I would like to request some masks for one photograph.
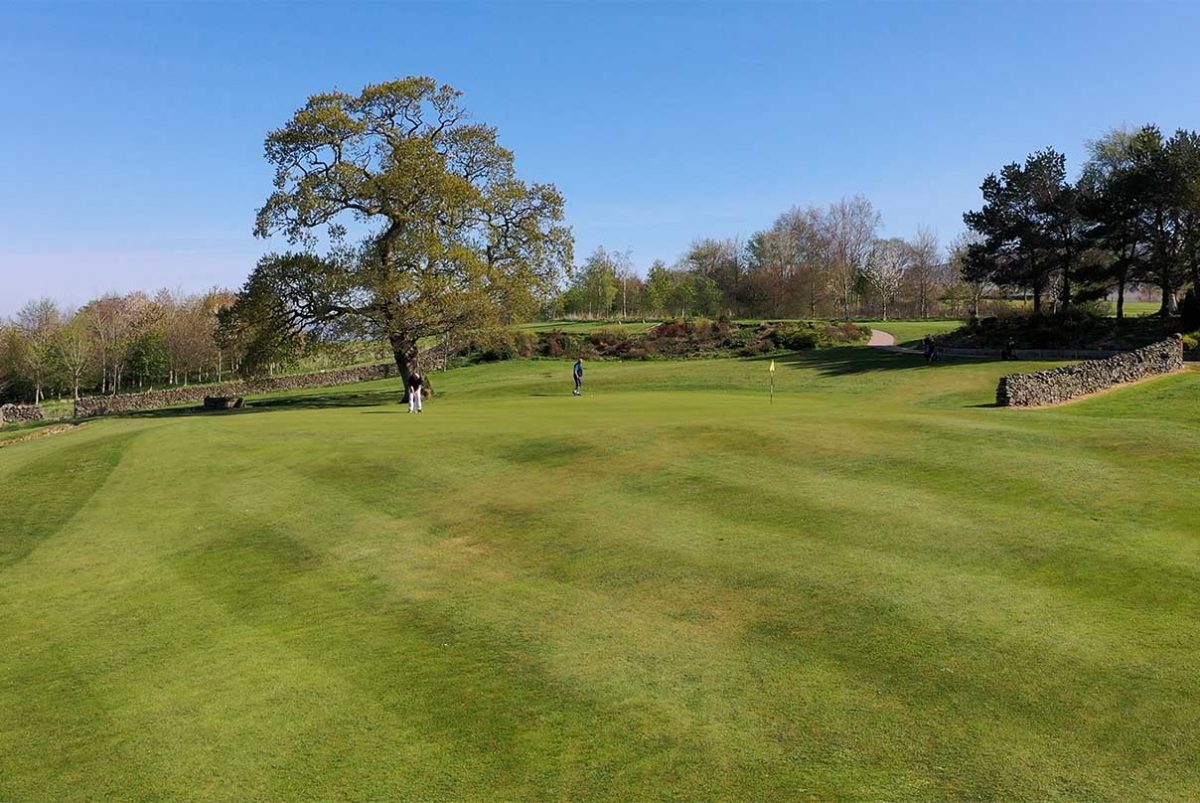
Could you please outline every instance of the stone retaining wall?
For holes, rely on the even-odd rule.
[[[185,387],[178,387],[132,394],[85,397],[75,402],[75,417],[84,417],[152,409],[187,403],[202,403],[206,396],[243,396],[318,387],[332,386],[398,376],[398,370],[393,362],[375,365],[325,371],[309,374]]]
[[[1128,352],[1113,350],[1055,349],[1015,349],[1014,354],[1017,359],[1035,361],[1086,360],[1104,359]],[[944,347],[938,346],[938,355],[945,357],[993,358],[1000,358],[1002,354],[1001,349],[977,349]]]
[[[0,406],[0,426],[9,422],[44,420],[44,410],[39,405],[28,405],[6,404]]]
[[[1035,361],[1087,360],[1103,359],[1128,352],[1113,350],[1074,350],[1052,349],[1017,349],[1013,351],[1018,360]],[[1001,349],[975,349],[938,347],[938,355],[945,357],[955,357],[989,359],[999,359],[1002,353]],[[1184,350],[1183,355],[1184,362],[1200,362],[1200,350]]]
[[[1001,406],[1030,407],[1059,403],[1153,376],[1171,373],[1183,368],[1182,338],[1176,335],[1167,340],[1105,359],[1098,359],[1038,372],[1013,374],[1002,377],[997,390],[997,404]]]

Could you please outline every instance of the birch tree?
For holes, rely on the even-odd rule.
[[[829,242],[831,285],[841,306],[843,316],[848,320],[851,315],[851,302],[876,240],[876,234],[881,224],[881,217],[868,199],[859,194],[849,199],[844,199],[830,206],[823,222]]]
[[[40,404],[44,397],[45,384],[53,366],[54,355],[53,344],[55,334],[61,323],[61,313],[54,301],[47,297],[27,303],[18,313],[16,320],[18,330],[23,341],[22,360],[26,373],[34,388],[34,404]]]
[[[882,302],[882,320],[887,320],[889,306],[893,303],[903,283],[906,274],[912,264],[912,251],[910,246],[900,238],[877,241],[869,253],[863,273],[868,282],[878,291]]]

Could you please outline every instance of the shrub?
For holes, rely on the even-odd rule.
[[[538,353],[539,347],[539,338],[536,333],[521,330],[516,333],[516,350],[520,357],[525,358],[531,357]]]
[[[754,339],[754,333],[751,329],[734,325],[727,325],[722,333],[723,337],[722,343],[723,347],[736,350],[745,346]]]
[[[602,351],[609,349],[619,348],[621,343],[628,343],[630,335],[627,328],[619,326],[613,326],[611,327],[603,327],[592,332],[589,338],[591,343]]]
[[[836,325],[839,338],[845,342],[857,342],[863,340],[869,339],[871,335],[871,328],[851,322],[844,322]]]
[[[756,356],[780,350],[807,350],[858,341],[865,337],[870,330],[852,323],[818,322],[764,322],[754,325],[698,317],[687,321],[675,320],[661,323],[642,335],[620,325],[604,326],[588,333],[569,333],[558,330],[536,333],[523,330],[511,330],[480,333],[450,358],[457,365],[538,356],[557,358],[569,357],[631,359],[708,357],[733,354]]]
[[[1034,315],[1022,313],[995,318],[984,318],[938,337],[939,342],[950,347],[1000,349],[1011,339],[1020,348],[1045,349],[1070,349],[1083,348],[1113,350],[1124,350],[1144,346],[1162,339],[1178,329],[1179,320],[1155,318],[1128,318],[1122,321],[1105,316],[1100,318],[1085,308],[1058,315]]]
[[[653,338],[679,338],[686,337],[689,333],[688,325],[684,322],[672,320],[662,323],[651,329],[650,334]]]
[[[525,356],[522,352],[523,334],[512,330],[496,330],[475,334],[451,356],[451,361],[458,364],[469,364],[500,361]]]
[[[539,338],[539,351],[543,356],[554,357],[561,357],[565,350],[564,337],[566,336],[559,330],[555,330],[550,332],[541,334]]]
[[[757,338],[750,341],[740,349],[741,356],[758,356],[776,350],[777,347],[772,340],[765,338]]]
[[[809,332],[793,330],[789,330],[781,333],[778,342],[781,347],[788,350],[803,350],[815,348],[818,344],[818,336],[813,332]]]

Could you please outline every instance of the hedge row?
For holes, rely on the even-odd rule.
[[[765,322],[758,324],[740,324],[702,319],[661,323],[645,333],[634,333],[620,326],[604,327],[588,333],[570,333],[557,330],[546,332],[508,330],[490,333],[472,340],[458,350],[452,359],[460,364],[535,357],[571,357],[619,359],[687,358],[733,356],[752,356],[781,351],[793,351],[858,343],[870,336],[869,328],[854,323],[810,322]]]

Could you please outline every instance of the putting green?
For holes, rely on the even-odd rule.
[[[174,411],[105,420],[0,451],[0,799],[656,799],[661,798],[1118,800],[1191,798],[1198,787],[1200,593],[1194,483],[1200,464],[1200,374],[1189,372],[1050,411],[989,408],[1002,363],[926,365],[919,359],[849,347],[777,359],[775,404],[768,404],[766,360],[589,363],[585,396],[570,396],[569,361],[512,362],[439,373],[425,414],[407,415],[388,382],[257,399],[246,411],[197,415]]]

